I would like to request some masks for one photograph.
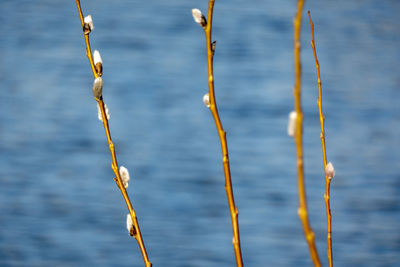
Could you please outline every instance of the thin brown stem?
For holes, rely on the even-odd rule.
[[[223,160],[223,164],[225,179],[225,188],[227,196],[231,218],[233,233],[233,244],[237,266],[242,267],[243,263],[241,251],[239,230],[238,217],[238,210],[235,204],[232,186],[227,142],[226,138],[226,134],[221,123],[215,98],[213,69],[213,59],[214,53],[212,41],[212,29],[213,9],[215,0],[209,0],[208,17],[207,25],[205,29],[207,51],[208,73],[209,94],[210,106],[210,110],[214,119],[221,144]]]
[[[311,42],[311,46],[313,50],[316,67],[318,83],[318,89],[319,95],[317,103],[318,103],[319,117],[320,118],[321,132],[320,136],[322,147],[323,164],[324,168],[326,185],[326,191],[324,195],[325,205],[326,203],[327,223],[327,234],[328,250],[328,254],[329,266],[331,267],[333,266],[332,243],[332,229],[331,220],[330,197],[330,184],[331,180],[326,173],[327,159],[326,153],[325,134],[324,126],[325,122],[325,118],[322,109],[322,94],[320,72],[320,67],[316,52],[314,32],[314,24],[311,18],[310,11],[308,11],[308,14],[311,28],[312,38]]]
[[[100,108],[103,124],[105,131],[112,159],[111,167],[113,171],[116,178],[114,179],[123,196],[132,219],[133,227],[134,238],[136,239],[141,251],[146,267],[151,267],[152,265],[148,257],[147,253],[140,230],[137,218],[134,210],[126,190],[124,186],[118,169],[118,165],[117,160],[114,143],[112,141],[110,130],[103,100],[102,99],[96,99],[96,100]],[[89,60],[93,75],[95,79],[100,76],[96,71],[91,50],[89,39],[89,34],[84,34],[85,39],[87,56]],[[84,26],[84,19],[81,7],[79,0],[75,0],[77,5],[82,26]]]
[[[90,64],[93,74],[94,78],[100,77],[99,76],[95,69],[95,67],[92,54],[91,49],[89,38],[89,34],[84,34],[85,41],[86,45],[86,54],[89,60]],[[80,2],[80,0],[76,0],[76,2],[78,9],[79,14],[82,27],[84,26],[84,18],[81,7]]]
[[[298,0],[297,13],[294,22],[294,51],[295,73],[295,80],[294,91],[296,118],[296,126],[295,139],[297,155],[298,180],[299,200],[299,205],[298,214],[303,226],[305,236],[309,249],[311,258],[315,266],[321,266],[320,260],[318,254],[315,243],[315,236],[309,222],[307,209],[305,184],[304,177],[303,154],[303,138],[302,134],[303,128],[303,114],[301,106],[301,72],[300,49],[300,37],[302,16],[302,12],[304,5],[304,0]]]

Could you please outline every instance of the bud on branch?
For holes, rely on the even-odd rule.
[[[201,12],[199,9],[192,9],[192,14],[194,21],[204,28],[207,26],[207,22],[205,17]]]

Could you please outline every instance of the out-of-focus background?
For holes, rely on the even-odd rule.
[[[91,89],[93,79],[86,55],[83,36],[75,1],[57,1],[51,0],[21,1],[1,0],[0,8],[0,266],[144,266],[136,241],[129,236],[125,226],[127,209],[113,179],[108,148]],[[226,199],[219,141],[213,120],[201,99],[208,90],[204,31],[192,20],[191,8],[199,8],[206,14],[208,1],[163,1],[91,0],[82,2],[84,15],[92,14],[95,28],[91,35],[92,48],[100,50],[104,64],[104,98],[111,112],[110,126],[120,164],[129,168],[132,178],[128,191],[137,214],[150,259],[155,266],[234,266],[231,225]],[[306,10],[310,8],[315,25],[317,50],[321,67],[328,161],[335,163],[336,175],[332,184],[333,245],[335,266],[393,266],[400,261],[400,78],[398,67],[400,60],[400,2],[396,0],[334,1],[306,0],[302,32],[302,45],[305,170],[310,218],[322,262],[327,266],[326,221],[323,197],[325,183],[323,174],[317,105],[317,82],[313,54],[309,44],[311,37]],[[246,266],[312,266],[297,213],[298,201],[294,142],[287,134],[287,117],[293,106],[293,20],[297,1],[216,1],[215,5],[213,37],[217,42],[215,61],[215,86],[222,122],[227,132],[235,197],[238,206],[243,255]]]

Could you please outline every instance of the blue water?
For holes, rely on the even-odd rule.
[[[0,266],[144,266],[138,246],[125,229],[126,206],[113,180],[108,147],[91,92],[93,78],[85,52],[84,42],[75,1],[36,0],[32,1],[1,0],[0,8]],[[130,1],[82,0],[83,12],[93,16],[95,29],[91,35],[92,47],[100,50],[104,63],[104,98],[111,112],[110,126],[120,164],[128,167],[133,178],[128,190],[137,214],[150,259],[155,266],[234,266],[231,228],[225,192],[219,141],[211,115],[201,100],[207,89],[205,39],[201,28],[192,21],[191,9],[196,7],[206,12],[208,1]],[[400,260],[400,76],[398,70],[400,59],[400,2],[396,0],[334,1],[309,0],[304,7],[312,11],[323,86],[323,104],[326,117],[326,136],[328,160],[334,163],[337,172],[332,184],[333,246],[335,266],[395,266]],[[293,31],[292,22],[297,1],[224,1],[216,0],[213,37],[218,41],[215,58],[215,83],[221,118],[227,132],[235,197],[238,206],[243,255],[245,266],[312,266],[297,213],[298,200],[294,141],[286,135],[287,115],[293,108]],[[308,21],[304,15],[302,37],[305,168],[310,218],[322,262],[327,266],[325,205],[323,200],[324,184],[317,105],[317,86],[313,54],[309,44],[311,38]]]

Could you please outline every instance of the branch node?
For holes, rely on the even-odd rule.
[[[211,49],[213,53],[214,55],[215,53],[216,45],[217,41],[213,41],[212,44]]]

